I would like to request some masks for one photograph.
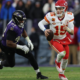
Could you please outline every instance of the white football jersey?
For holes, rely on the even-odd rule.
[[[74,16],[72,12],[67,12],[65,13],[65,17],[61,20],[56,16],[54,12],[51,12],[47,13],[45,17],[44,16],[45,21],[49,23],[50,25],[50,29],[53,31],[54,35],[54,39],[62,39],[66,37],[66,30],[63,29],[64,26],[62,25],[65,24],[68,20],[69,22],[67,26],[68,27],[71,29],[75,29],[73,28],[75,27],[70,25],[73,24],[74,18]]]

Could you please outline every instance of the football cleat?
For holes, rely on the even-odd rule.
[[[4,52],[0,52],[0,63],[5,59],[5,55]],[[1,63],[0,68],[1,70],[3,67]]]
[[[37,75],[37,79],[48,79],[48,77],[42,75],[40,71]]]
[[[60,73],[62,72],[62,68],[60,67],[61,63],[62,62],[57,62],[55,59],[55,63],[57,71]]]
[[[62,80],[68,80],[65,76],[64,74],[59,74],[59,78]]]
[[[1,70],[3,67],[1,63],[0,67]],[[1,59],[0,61],[1,62]]]

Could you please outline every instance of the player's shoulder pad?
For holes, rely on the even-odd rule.
[[[55,17],[55,13],[54,12],[50,12],[45,15],[50,18]]]
[[[55,17],[55,13],[53,12],[49,12],[49,14],[48,12],[44,18],[49,24],[51,20],[52,22],[52,18]]]
[[[11,31],[17,31],[17,25],[11,21],[10,21],[7,26],[8,26]]]
[[[71,19],[74,19],[74,14],[71,12],[67,12],[67,16]]]

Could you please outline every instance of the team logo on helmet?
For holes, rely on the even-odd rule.
[[[68,5],[66,1],[64,4],[64,6],[67,6]]]

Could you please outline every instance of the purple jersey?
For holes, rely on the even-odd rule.
[[[15,32],[16,34],[15,40],[14,43],[18,43],[20,39],[20,38],[22,35],[24,28],[20,28],[11,20],[8,24],[2,36],[2,41],[1,42],[5,47],[6,45],[7,32],[10,30]]]

